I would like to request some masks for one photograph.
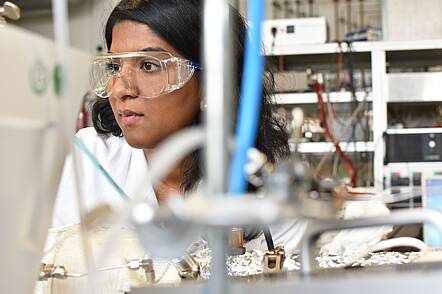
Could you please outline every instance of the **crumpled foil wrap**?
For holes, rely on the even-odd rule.
[[[380,265],[395,265],[406,264],[411,262],[423,254],[420,252],[407,252],[403,253],[397,252],[378,252],[374,253],[370,253],[364,257],[362,257],[358,254],[349,255],[343,256],[338,256],[334,255],[322,256],[316,258],[321,268],[330,268],[353,267],[362,267]]]
[[[376,252],[361,257],[360,254],[356,254],[345,256],[336,256],[334,255],[320,256],[316,258],[320,267],[323,268],[362,267],[378,265],[396,265],[409,263],[423,255],[419,252],[408,252],[404,253],[396,252]],[[259,250],[247,251],[244,255],[230,256],[227,259],[226,264],[228,275],[234,277],[242,277],[262,274],[264,271],[264,265],[263,260],[264,252]],[[206,242],[200,241],[197,249],[190,253],[199,265],[201,278],[206,280],[210,278],[211,264],[211,251]],[[286,257],[284,263],[284,271],[296,271],[300,269],[299,254],[294,254]]]

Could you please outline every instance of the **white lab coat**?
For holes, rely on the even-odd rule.
[[[151,185],[146,181],[147,177],[147,163],[144,155],[143,150],[133,148],[127,144],[124,138],[120,137],[100,135],[92,128],[86,128],[78,131],[77,136],[97,159],[113,179],[123,190],[127,195],[132,196],[137,192],[145,195],[147,201],[153,205],[157,205],[157,201]],[[121,205],[124,201],[121,196],[112,186],[101,172],[96,168],[88,157],[76,147],[76,158],[80,175],[79,184],[81,188],[81,192],[86,210],[92,209],[98,205],[103,203],[107,203],[115,207]],[[71,153],[66,160],[57,195],[53,216],[53,227],[59,227],[76,223],[79,223],[79,218],[78,207],[76,198],[75,175],[73,164],[73,157]]]
[[[130,147],[123,137],[107,136],[97,134],[94,128],[86,128],[78,131],[77,136],[93,154],[114,180],[126,193],[130,197],[138,193],[145,195],[147,201],[154,206],[158,205],[154,190],[147,180],[148,165],[143,150]],[[80,176],[80,185],[86,210],[90,210],[102,203],[107,203],[117,208],[123,203],[120,195],[93,164],[87,156],[76,148],[76,155]],[[69,155],[66,161],[58,191],[53,217],[53,227],[59,227],[79,223],[79,217],[74,177],[73,158]],[[306,221],[294,221],[269,227],[274,237],[275,245],[283,245],[287,253],[291,253],[297,249],[299,242],[306,227]],[[266,250],[267,248],[264,237],[260,236],[246,244],[247,249],[257,249]]]

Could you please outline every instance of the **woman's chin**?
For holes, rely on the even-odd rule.
[[[153,140],[144,134],[141,135],[133,134],[130,132],[125,132],[124,135],[126,141],[131,147],[139,149],[149,149],[154,148],[157,144],[156,140]]]

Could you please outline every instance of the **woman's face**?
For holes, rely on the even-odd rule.
[[[199,83],[194,75],[191,80],[184,86],[180,89],[157,97],[148,99],[139,97],[135,92],[127,88],[121,80],[116,83],[109,98],[110,104],[117,122],[120,127],[127,142],[133,147],[147,149],[153,148],[165,138],[176,131],[190,125],[196,118],[200,110],[200,98]],[[143,51],[149,48],[161,49],[170,53],[175,56],[184,58],[173,47],[160,37],[146,25],[140,23],[129,21],[123,21],[114,26],[112,34],[112,41],[110,52],[114,53]]]

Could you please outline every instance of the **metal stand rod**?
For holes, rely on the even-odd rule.
[[[339,6],[339,0],[334,0],[334,11],[335,29],[335,41],[339,41],[340,39],[340,31]]]
[[[204,71],[206,114],[205,118],[207,135],[206,140],[205,160],[206,164],[206,194],[214,197],[218,197],[227,191],[227,175],[229,156],[227,148],[231,130],[232,97],[233,87],[232,82],[235,78],[233,67],[233,58],[232,31],[230,27],[230,13],[229,0],[204,0],[204,7]],[[228,238],[228,231],[221,229],[211,231],[209,241],[213,250],[212,268],[211,277],[208,285],[210,294],[220,294],[229,293],[226,269],[226,258]]]
[[[233,55],[231,36],[229,22],[229,6],[226,1],[220,0],[205,0],[204,15],[204,73],[206,113],[205,118],[207,135],[206,140],[205,160],[206,162],[206,184],[209,195],[218,195],[226,191],[227,185],[227,174],[229,158],[227,147],[232,127],[231,128],[232,99]]]

